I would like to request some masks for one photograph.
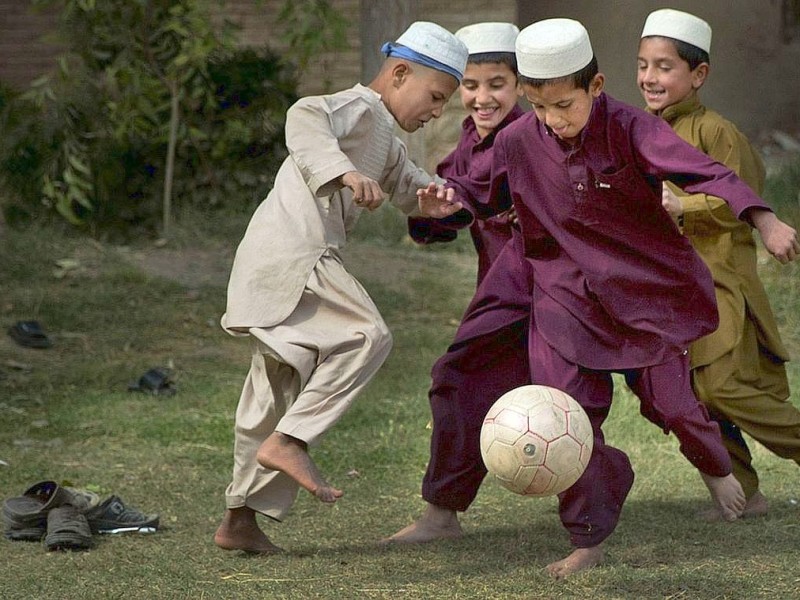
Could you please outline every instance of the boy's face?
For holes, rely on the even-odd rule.
[[[708,71],[708,63],[702,63],[691,71],[687,62],[680,58],[673,42],[666,37],[644,37],[640,41],[638,57],[637,84],[648,108],[658,114],[668,107],[682,101],[693,91],[700,88],[704,82]]]
[[[577,142],[581,132],[587,124],[591,112],[593,101],[602,91],[605,77],[601,74],[597,74],[590,84],[588,91],[575,87],[572,81],[562,81],[537,87],[524,84],[522,86],[526,99],[530,102],[535,113],[539,120],[550,128],[556,136],[565,141],[571,143]]]
[[[400,62],[393,68],[392,87],[390,95],[385,98],[385,104],[403,131],[412,132],[422,127],[428,120],[441,116],[443,108],[458,86],[458,82],[453,76],[437,70],[413,63]]]
[[[462,103],[464,107],[469,113],[475,124],[480,138],[484,138],[496,128],[513,109],[521,95],[522,91],[518,84],[516,75],[509,66],[503,63],[486,63],[480,64],[468,63],[459,90]]]

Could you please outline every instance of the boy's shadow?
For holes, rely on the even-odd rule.
[[[774,556],[784,548],[787,553],[794,552],[797,511],[786,502],[774,501],[768,515],[734,522],[707,522],[697,515],[702,506],[695,500],[628,500],[618,526],[606,543],[606,566],[637,569],[671,568],[684,570],[710,560],[742,562],[761,555]],[[485,574],[492,577],[519,576],[520,571],[544,574],[544,566],[566,556],[571,550],[567,536],[553,508],[521,514],[515,512],[518,522],[504,526],[481,527],[478,520],[468,525],[462,538],[416,545],[373,542],[349,542],[324,548],[298,548],[290,553],[296,557],[326,557],[340,561],[359,560],[366,554],[385,557],[391,564],[404,556],[414,560],[414,570],[408,573],[409,583],[420,584],[439,581],[444,577]],[[730,570],[719,568],[719,584],[727,589],[735,583]],[[714,585],[713,569],[703,569],[702,578],[696,585]]]

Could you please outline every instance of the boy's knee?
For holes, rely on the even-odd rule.
[[[388,354],[393,346],[393,338],[392,334],[386,325],[382,323],[382,326],[378,328],[378,334],[375,341],[376,346],[380,348],[387,354]]]
[[[371,326],[363,328],[361,332],[364,337],[365,346],[369,348],[371,352],[377,355],[386,356],[390,351],[393,345],[393,337],[389,329],[383,321],[376,321]]]

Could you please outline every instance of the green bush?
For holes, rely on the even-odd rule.
[[[6,198],[5,214],[10,222],[57,213],[71,223],[100,231],[130,232],[132,226],[154,229],[162,212],[167,152],[172,138],[175,158],[172,194],[178,204],[191,207],[249,206],[263,197],[284,154],[283,125],[286,108],[297,99],[293,67],[268,48],[238,48],[231,26],[213,26],[208,0],[154,0],[93,2],[85,0],[39,0],[37,4],[58,5],[67,51],[61,57],[56,71],[34,82],[26,92],[16,95],[3,93],[0,116],[4,134],[0,144],[0,182]],[[177,110],[176,129],[169,128],[174,99]]]
[[[23,98],[8,86],[0,83],[0,131],[4,132],[0,139],[0,189],[5,200],[0,206],[4,209],[5,216],[11,223],[23,220],[40,206],[39,202],[44,156],[55,152],[55,148],[45,146],[41,130],[42,123],[39,118],[39,112],[31,102]]]

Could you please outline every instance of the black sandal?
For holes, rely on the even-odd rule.
[[[50,340],[43,330],[38,321],[19,321],[8,329],[8,334],[20,345],[25,347],[42,349],[49,348],[53,345]]]
[[[128,387],[128,391],[138,391],[148,393],[154,395],[174,395],[177,391],[174,384],[171,370],[163,367],[157,367],[149,370],[143,374],[137,382],[131,383]]]

